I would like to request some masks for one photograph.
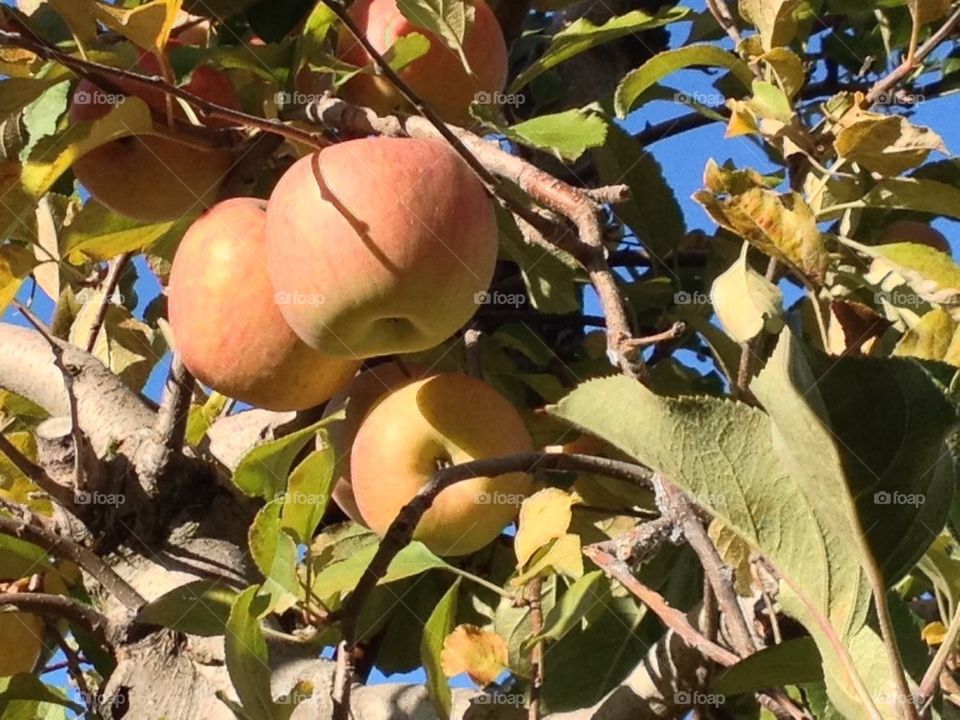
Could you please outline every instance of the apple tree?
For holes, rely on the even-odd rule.
[[[960,168],[947,149],[960,67],[960,9],[950,0],[689,0],[148,0],[19,0],[0,12],[0,718],[492,719],[777,718],[900,720],[960,717],[960,512],[955,498],[960,327],[960,269],[945,231],[960,217]]]

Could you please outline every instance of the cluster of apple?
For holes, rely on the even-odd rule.
[[[214,202],[220,179],[234,161],[228,150],[199,149],[159,127],[157,133],[114,141],[84,156],[75,166],[76,176],[98,200],[118,212],[145,219],[173,218],[198,203],[209,208],[189,227],[174,257],[167,289],[170,327],[179,357],[201,382],[227,396],[270,410],[299,410],[317,406],[340,394],[329,406],[346,406],[349,420],[338,425],[333,438],[343,458],[336,498],[351,516],[381,533],[434,471],[445,465],[532,449],[532,441],[517,410],[489,385],[460,373],[403,375],[396,364],[379,365],[355,377],[363,360],[426,350],[441,344],[466,323],[476,310],[476,296],[489,288],[497,256],[498,232],[492,202],[465,162],[443,141],[401,138],[364,138],[339,143],[298,159],[280,178],[268,201],[240,197]],[[449,122],[464,121],[476,93],[500,91],[506,75],[506,49],[496,19],[482,0],[477,0],[475,20],[463,46],[469,71],[456,53],[434,36],[429,52],[403,70],[406,81]],[[515,475],[466,481],[442,493],[418,529],[417,536],[440,554],[465,554],[488,544],[515,515],[520,498],[529,491],[529,477]],[[401,15],[394,0],[359,0],[350,12],[378,51],[386,52],[399,37],[414,31],[430,35]],[[401,110],[404,99],[376,74],[359,74],[345,86],[346,98],[379,111]],[[187,90],[221,105],[238,108],[237,96],[224,73],[201,66],[193,71]],[[77,101],[96,96],[97,87],[81,82],[71,111],[75,120],[92,120],[108,111],[109,105]],[[364,48],[342,34],[336,49],[343,59],[362,66],[368,61]],[[166,106],[162,92],[136,92],[159,115]],[[143,53],[138,64],[143,73],[159,74],[157,58]],[[485,497],[514,498],[514,502],[484,504]]]

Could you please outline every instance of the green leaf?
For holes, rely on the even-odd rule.
[[[776,687],[822,681],[823,675],[822,662],[815,642],[809,636],[788,640],[776,645],[760,650],[728,668],[719,670],[710,691],[726,695],[734,695],[761,690],[765,688]]]
[[[839,208],[858,207],[909,210],[960,219],[960,189],[945,183],[932,180],[909,178],[889,178],[880,182],[867,193],[860,200],[838,206]],[[819,214],[826,215],[835,208],[826,208]]]
[[[334,468],[336,459],[333,447],[328,442],[322,449],[314,451],[295,468],[288,478],[282,513],[282,526],[291,531],[300,544],[308,545],[326,510],[334,485]]]
[[[606,140],[608,124],[600,117],[590,112],[574,109],[555,114],[542,115],[502,130],[506,136],[522,144],[551,153],[560,160],[577,161],[586,150],[603,146]]]
[[[270,500],[280,493],[286,488],[288,476],[293,462],[306,445],[315,438],[317,433],[329,421],[325,419],[307,427],[274,440],[256,446],[242,458],[233,475],[233,483],[243,492],[249,496]]]
[[[197,446],[202,440],[213,423],[221,414],[229,402],[229,398],[214,391],[203,405],[192,405],[189,412],[185,439],[190,446]]]
[[[711,289],[711,300],[719,321],[728,335],[738,343],[746,342],[760,333],[766,327],[770,332],[777,333],[782,326],[782,294],[776,286],[750,267],[747,259],[749,246],[744,243],[739,257],[730,268],[716,278]]]
[[[787,124],[793,119],[794,111],[790,101],[782,89],[771,83],[755,79],[753,83],[753,97],[749,102],[750,107],[762,118],[773,119]]]
[[[379,544],[364,547],[344,560],[333,563],[322,570],[315,576],[313,590],[320,598],[327,598],[350,591],[356,586],[375,554]],[[434,554],[422,543],[415,541],[397,554],[379,584],[387,584],[434,569],[456,572],[456,570]]]
[[[464,0],[396,0],[397,7],[404,16],[414,24],[432,33],[439,38],[452,50],[457,53],[465,68],[471,69],[464,48],[465,39],[475,20],[476,8]]]
[[[611,19],[599,26],[587,18],[579,18],[552,37],[549,45],[542,55],[529,67],[521,73],[511,85],[510,92],[515,93],[547,70],[586,51],[613,40],[667,25],[685,18],[689,15],[689,9],[680,7],[661,9],[655,16],[636,10]]]
[[[124,102],[116,106],[106,115],[91,123],[78,123],[70,125],[64,133],[43,139],[35,148],[30,159],[24,166],[22,174],[23,186],[36,198],[46,193],[63,173],[81,156],[100,146],[117,139],[133,135],[156,134],[149,108],[140,98],[128,97]]]
[[[441,663],[441,655],[445,638],[452,632],[455,625],[457,609],[457,598],[461,580],[458,578],[437,604],[424,626],[420,647],[420,655],[422,664],[426,673],[426,689],[438,717],[443,718],[450,717],[452,708],[452,695],[447,679],[442,670]]]
[[[384,56],[392,70],[398,72],[429,52],[430,46],[430,41],[424,34],[413,32],[398,38]]]
[[[137,617],[137,622],[152,625],[157,625],[193,635],[208,636],[223,635],[234,602],[238,594],[236,590],[227,586],[220,580],[197,580],[169,591],[141,609]]]
[[[297,547],[293,540],[285,531],[281,522],[281,512],[284,502],[283,498],[277,498],[267,503],[258,513],[248,531],[251,556],[266,580],[262,589],[271,596],[270,608],[284,610],[295,602],[297,598],[304,595],[297,576]]]
[[[39,678],[32,674],[22,673],[11,677],[0,679],[0,682],[5,682],[6,686],[0,690],[0,713],[4,718],[13,717],[14,713],[8,714],[13,703],[20,703],[24,701],[36,701],[40,703],[47,703],[68,708],[79,715],[84,715],[84,707],[68,699],[60,688],[44,684]]]
[[[960,300],[960,268],[949,255],[928,246],[916,243],[898,243],[875,246],[867,246],[847,240],[842,242],[877,260],[881,266],[902,276],[910,287],[921,297],[931,303],[948,306],[952,316],[959,312]]]
[[[258,586],[249,587],[237,597],[226,624],[225,647],[226,666],[234,688],[248,717],[252,720],[288,720],[296,705],[278,705],[273,701],[271,693],[271,671],[268,660],[268,649],[260,624],[268,608],[266,596],[258,596]]]
[[[63,81],[45,90],[42,95],[29,104],[24,110],[22,120],[29,136],[29,141],[20,153],[21,160],[26,160],[36,143],[46,137],[53,135],[56,131],[60,117],[67,111],[68,99],[71,83],[67,81]]]
[[[580,626],[581,622],[599,606],[605,604],[610,595],[610,584],[601,571],[597,570],[584,575],[573,583],[563,595],[560,601],[544,618],[542,633],[529,639],[524,645],[528,649],[541,640],[559,641],[573,629]]]
[[[99,261],[108,260],[122,253],[145,251],[166,235],[177,230],[184,231],[193,218],[172,222],[151,223],[131,219],[113,212],[98,202],[89,200],[64,231],[62,240],[64,256],[76,262],[82,262],[87,259]]]
[[[648,250],[661,259],[677,248],[686,234],[686,225],[683,213],[673,190],[667,183],[661,166],[654,155],[615,123],[609,122],[606,142],[593,152],[598,172],[604,184],[626,184],[630,189],[630,197],[627,202],[612,206],[616,216],[632,230]]]
[[[754,77],[748,65],[730,52],[716,46],[707,44],[696,44],[659,53],[641,66],[627,75],[621,82],[616,91],[614,100],[618,117],[624,118],[633,110],[636,102],[648,89],[665,77],[681,69],[697,66],[719,67],[728,69],[747,89],[751,88]]]
[[[824,661],[831,699],[850,718],[864,717],[870,704],[862,687],[881,705],[883,717],[895,717],[895,692],[879,638],[866,623],[870,592],[863,569],[865,545],[857,531],[863,514],[863,527],[878,524],[871,536],[891,576],[929,543],[930,537],[908,530],[911,523],[937,528],[937,518],[919,520],[917,507],[896,506],[901,518],[880,514],[867,481],[883,462],[891,463],[876,485],[886,491],[889,484],[936,467],[927,480],[931,504],[942,504],[944,460],[931,452],[931,445],[942,446],[948,413],[943,396],[934,402],[929,426],[923,427],[916,412],[939,391],[918,366],[900,361],[860,361],[829,359],[835,367],[820,383],[828,381],[841,366],[847,368],[830,387],[838,429],[845,420],[854,434],[865,415],[891,426],[881,437],[909,428],[914,430],[907,439],[885,440],[882,452],[896,454],[883,460],[867,454],[869,473],[860,469],[856,487],[847,487],[845,465],[828,429],[802,398],[822,407],[824,401],[811,384],[787,375],[787,367],[801,366],[785,333],[770,364],[754,385],[757,396],[774,412],[775,420],[758,410],[731,401],[708,398],[660,398],[635,381],[620,377],[588,382],[564,399],[551,413],[603,439],[673,480],[773,563],[783,580],[781,600],[786,611],[806,625],[816,640]],[[869,371],[870,389],[882,381],[884,389],[849,395]],[[890,398],[882,410],[874,407],[880,393]],[[852,493],[871,493],[855,507]],[[770,508],[788,508],[790,513],[772,513]],[[900,405],[900,414],[884,415]],[[862,451],[863,438],[853,448]],[[842,442],[856,441],[848,434]]]
[[[742,17],[757,27],[764,50],[768,51],[773,48],[788,45],[795,35],[797,30],[797,20],[794,14],[801,5],[800,0],[740,0],[739,9]]]

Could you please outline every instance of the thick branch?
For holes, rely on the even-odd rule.
[[[20,592],[22,593],[0,593],[0,607],[7,605],[14,606],[23,611],[46,616],[65,619],[89,631],[101,646],[110,647],[108,637],[110,626],[108,619],[94,608],[67,596],[44,593]]]

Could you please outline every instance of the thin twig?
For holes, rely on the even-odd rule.
[[[934,657],[923,676],[916,693],[916,705],[922,709],[934,698],[936,692],[940,685],[940,677],[948,660],[955,652],[960,631],[960,603],[950,623],[947,632]]]
[[[45,593],[19,592],[17,593],[0,593],[0,607],[7,605],[14,606],[23,611],[46,616],[65,619],[89,631],[101,646],[110,648],[108,637],[110,626],[108,619],[93,607],[67,596]]]
[[[321,148],[331,144],[319,134],[308,132],[282,122],[255,116],[209,101],[182,88],[168,83],[158,76],[151,76],[81,59],[19,33],[0,31],[0,46],[15,47],[30,50],[44,59],[55,61],[82,76],[112,78],[126,81],[139,87],[155,89],[183,100],[209,118],[221,119],[244,127],[262,130],[311,147]]]
[[[129,611],[137,612],[146,602],[138,592],[93,552],[54,530],[45,520],[23,508],[16,508],[20,513],[19,519],[0,515],[0,533],[26,540],[40,546],[53,553],[74,562],[81,567],[109,592],[115,596]]]
[[[658,500],[663,503],[661,509],[666,516],[674,518],[678,526],[682,528],[687,541],[698,557],[703,567],[706,577],[714,592],[730,635],[731,644],[740,656],[744,657],[754,652],[756,647],[734,590],[731,571],[724,563],[687,497],[677,488],[667,481],[662,479]]]
[[[56,482],[44,469],[25,456],[14,446],[10,440],[0,433],[0,452],[7,456],[17,469],[61,506],[72,511],[76,508],[73,489]]]
[[[530,700],[528,710],[528,720],[540,720],[541,714],[540,704],[542,687],[544,683],[544,641],[541,637],[534,645],[531,658],[533,669],[533,677],[530,687]],[[536,577],[527,586],[526,591],[530,609],[531,625],[531,632],[533,636],[539,636],[543,630],[542,587],[542,577]]]
[[[57,642],[67,661],[68,665],[68,673],[77,686],[78,693],[83,701],[89,715],[95,716],[96,712],[96,697],[90,690],[85,678],[81,664],[80,658],[67,641],[66,638],[57,631]]]
[[[739,661],[739,656],[705,637],[689,621],[685,614],[672,606],[663,596],[640,582],[633,574],[628,566],[614,556],[594,546],[588,545],[582,551],[606,574],[618,582],[638,599],[666,625],[691,647],[706,657],[724,667],[729,667]]]
[[[865,96],[865,104],[869,106],[875,103],[913,73],[924,61],[931,54],[945,41],[951,36],[960,23],[960,8],[958,8],[930,38],[914,53],[912,57],[908,56],[901,65],[876,83]]]
[[[133,253],[123,253],[112,260],[102,288],[104,295],[100,302],[96,315],[90,329],[89,335],[84,349],[88,353],[92,353],[105,320],[111,302],[111,298],[119,283],[121,275]]]

